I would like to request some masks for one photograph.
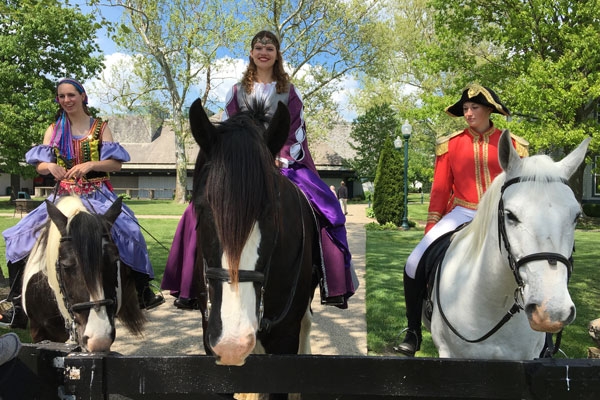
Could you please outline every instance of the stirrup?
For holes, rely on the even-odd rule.
[[[413,357],[420,348],[422,340],[422,335],[416,330],[409,328],[405,328],[400,332],[399,336],[406,332],[406,334],[402,342],[398,345],[393,347],[393,350],[406,356]],[[410,338],[409,333],[415,339],[413,344]]]
[[[139,305],[140,309],[150,310],[157,307],[161,305],[165,302],[164,296],[158,287],[151,283],[147,286],[141,296],[139,296]],[[152,290],[152,286],[158,289],[158,293],[156,293]],[[146,292],[148,292],[152,295],[147,295]]]
[[[6,299],[0,301],[0,315],[2,315],[2,319],[0,321],[0,326],[8,328],[17,329],[26,329],[27,327],[28,319],[24,311],[21,306],[15,307],[14,303]]]
[[[13,321],[15,315],[14,308],[13,304],[6,299],[0,300],[0,315],[3,317],[0,321],[0,326],[9,328]]]

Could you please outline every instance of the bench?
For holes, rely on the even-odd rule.
[[[15,202],[15,207],[13,215],[13,217],[15,217],[17,212],[20,212],[20,216],[23,217],[23,213],[27,213],[31,211],[37,207],[41,204],[41,201],[29,199],[28,199],[19,198],[14,200]]]

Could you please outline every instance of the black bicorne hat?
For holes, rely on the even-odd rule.
[[[454,117],[459,117],[464,115],[463,110],[463,104],[468,101],[483,105],[492,108],[492,112],[501,114],[506,116],[510,116],[510,111],[501,102],[498,96],[490,89],[477,84],[470,84],[463,92],[460,100],[454,104],[445,109],[446,113]]]

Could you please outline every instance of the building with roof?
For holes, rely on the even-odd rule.
[[[175,134],[169,122],[148,116],[114,116],[106,118],[113,135],[113,139],[121,144],[130,154],[131,160],[123,165],[121,171],[111,174],[111,181],[116,193],[126,193],[134,198],[173,199],[176,183],[176,161]],[[342,180],[346,181],[350,196],[362,195],[362,188],[360,184],[354,184],[355,172],[344,164],[344,159],[352,159],[354,152],[348,143],[351,124],[339,124],[329,133],[326,140],[310,142],[311,151],[319,174],[328,186],[333,185],[337,188]],[[20,187],[38,196],[48,195],[54,185],[52,177],[40,177],[35,180],[22,180]],[[186,144],[187,168],[188,174],[187,187],[190,194],[192,189],[194,164],[199,150],[198,146],[190,135],[190,142]],[[219,120],[217,115],[212,119]]]

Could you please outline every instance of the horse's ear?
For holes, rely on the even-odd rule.
[[[277,108],[270,122],[267,130],[264,135],[264,138],[271,153],[275,156],[282,148],[288,138],[290,126],[290,115],[287,107],[283,102],[278,102]]]
[[[498,148],[498,157],[500,165],[504,171],[508,171],[512,163],[513,166],[515,162],[519,163],[520,158],[513,146],[512,141],[509,130],[505,129],[502,133],[499,141]]]
[[[190,108],[189,115],[190,126],[192,134],[198,144],[204,152],[208,154],[210,153],[211,145],[216,135],[216,129],[209,119],[202,105],[201,99],[199,98],[194,101]]]
[[[56,226],[60,232],[61,236],[67,235],[67,226],[68,218],[51,202],[45,199],[46,207],[47,207],[48,215],[51,220]]]
[[[122,210],[122,201],[123,201],[121,197],[117,197],[117,199],[115,200],[111,206],[104,215],[105,217],[110,223],[112,225],[120,214]]]
[[[563,159],[557,163],[564,172],[569,179],[575,172],[584,159],[587,151],[588,146],[591,140],[591,137],[588,137],[582,141],[578,147]]]

